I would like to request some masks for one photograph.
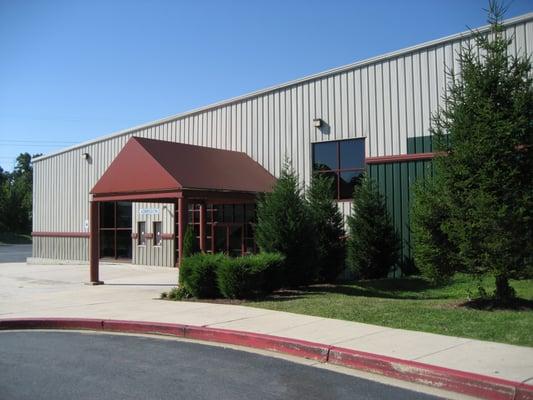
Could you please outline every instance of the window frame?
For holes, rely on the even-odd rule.
[[[138,238],[137,245],[138,246],[146,246],[146,233],[147,235],[146,226],[146,221],[137,221]],[[141,223],[144,227],[144,232],[141,231]]]
[[[157,247],[161,247],[162,245],[162,221],[154,221],[152,222],[153,234],[153,246]],[[159,223],[159,230],[157,229],[156,228]]]
[[[335,192],[334,200],[338,202],[351,201],[353,200],[353,194],[348,197],[341,197],[341,192],[340,177],[342,172],[353,172],[364,173],[366,170],[366,137],[359,137],[355,138],[351,138],[313,142],[311,144],[311,164],[312,174],[335,174],[335,181],[336,194]],[[362,168],[341,168],[341,156],[340,158],[341,150],[341,143],[348,141],[363,141],[363,163]],[[322,170],[315,169],[315,146],[319,144],[335,143],[336,147],[336,169]]]
[[[119,240],[119,234],[127,233],[131,240],[131,235],[134,230],[133,227],[133,214],[131,218],[129,226],[118,226],[118,215],[119,203],[129,203],[130,213],[133,211],[133,203],[125,201],[112,201],[108,202],[100,202],[98,206],[99,215],[98,218],[98,229],[100,238],[99,241],[99,258],[111,258],[117,260],[131,260],[132,256],[126,257],[119,255],[119,248],[118,244]],[[102,255],[102,237],[104,234],[108,234],[112,236],[113,247],[113,255]],[[105,206],[110,208],[106,211],[111,214],[112,210],[112,223],[103,223],[102,218]],[[130,251],[134,250],[132,243]],[[110,222],[111,218],[106,222]]]

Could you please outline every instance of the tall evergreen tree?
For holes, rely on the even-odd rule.
[[[307,198],[309,215],[313,229],[313,239],[315,243],[315,247],[316,257],[315,261],[319,277],[322,281],[333,282],[344,269],[345,249],[343,238],[345,234],[343,223],[343,218],[333,198],[333,179],[323,174],[315,174],[311,180],[311,184],[306,194]]]
[[[392,267],[399,263],[400,241],[392,223],[383,197],[379,192],[371,179],[365,175],[360,185],[355,189],[351,215],[348,218],[349,235],[347,241],[347,265],[359,279],[371,279],[385,277]]]
[[[489,10],[490,32],[486,33],[475,33],[476,48],[466,47],[459,56],[460,76],[454,76],[444,106],[436,116],[433,133],[439,145],[439,155],[435,161],[436,174],[443,180],[445,200],[450,211],[449,218],[442,225],[443,230],[457,247],[459,261],[468,272],[477,276],[488,273],[494,274],[496,281],[495,298],[503,303],[510,302],[515,292],[509,284],[509,278],[522,275],[531,265],[533,250],[532,224],[533,220],[533,160],[531,150],[533,134],[533,90],[530,58],[508,55],[507,50],[513,39],[507,39],[501,21],[505,10],[496,2],[491,0]],[[443,139],[449,134],[449,144]]]
[[[257,211],[257,225],[255,230],[256,240],[261,251],[268,252],[278,252],[286,257],[286,285],[295,286],[308,283],[317,276],[313,257],[313,246],[311,226],[307,213],[307,209],[302,195],[297,176],[289,163],[287,161],[272,192],[259,199]]]

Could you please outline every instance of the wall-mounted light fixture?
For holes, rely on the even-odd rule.
[[[314,118],[313,121],[314,127],[319,128],[322,126],[323,120],[320,118]]]
[[[88,160],[90,157],[89,153],[85,152],[81,154],[82,159]]]

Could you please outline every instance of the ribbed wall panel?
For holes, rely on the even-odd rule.
[[[75,260],[88,261],[88,250],[89,242],[88,238],[53,237],[33,237],[32,244],[32,253],[34,258],[45,258],[61,260]]]
[[[157,221],[162,221],[162,234],[174,234],[174,213],[175,209],[174,204],[168,203],[144,203],[133,203],[132,208],[132,232],[138,234],[138,222],[143,221],[146,223],[146,232],[154,235],[153,227],[153,223]],[[175,240],[171,239],[163,239],[161,246],[154,246],[154,239],[146,239],[146,245],[138,245],[138,240],[134,239],[132,243],[132,253],[133,257],[132,262],[135,264],[174,267]],[[140,215],[140,208],[155,208],[159,209],[159,215]]]
[[[45,158],[35,161],[33,231],[79,232],[84,230],[84,222],[89,219],[89,191],[132,135],[240,151],[245,152],[275,175],[279,175],[285,159],[290,159],[300,177],[302,185],[308,185],[311,175],[311,143],[321,141],[366,136],[366,156],[407,154],[407,138],[428,136],[432,115],[442,101],[449,78],[445,70],[452,69],[458,72],[457,53],[470,39],[463,36],[379,59],[373,62],[347,68],[201,110],[148,126],[138,128]],[[516,37],[509,53],[533,55],[533,22],[530,17],[507,26],[507,33]],[[314,127],[313,118],[321,118],[325,123],[322,128]],[[350,208],[348,203],[338,205],[346,215]],[[82,159],[81,154],[87,152],[90,156],[89,160]]]

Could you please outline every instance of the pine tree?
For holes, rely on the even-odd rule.
[[[443,229],[443,224],[449,219],[450,211],[446,202],[442,201],[444,190],[441,183],[437,177],[429,177],[424,180],[416,182],[413,190],[414,196],[411,208],[411,224],[413,253],[416,266],[421,273],[435,284],[447,283],[457,270],[457,250]]]
[[[315,174],[311,180],[311,184],[307,192],[307,198],[309,215],[313,229],[313,236],[315,244],[316,260],[316,267],[320,280],[328,282],[333,282],[343,270],[344,266],[345,252],[345,248],[343,240],[345,233],[343,225],[343,218],[333,198],[333,182],[332,178],[322,174]]]
[[[479,276],[489,273],[495,276],[496,282],[495,298],[498,302],[507,303],[514,297],[514,291],[509,284],[509,278],[521,276],[530,266],[533,249],[532,223],[533,219],[533,161],[531,151],[533,132],[533,87],[530,58],[507,55],[507,50],[513,39],[507,39],[501,22],[504,10],[499,4],[491,0],[489,10],[490,30],[488,34],[475,32],[476,51],[473,47],[464,48],[459,58],[461,70],[460,77],[454,76],[443,109],[436,115],[433,132],[438,142],[440,155],[435,160],[436,173],[443,182],[450,217],[442,225],[443,230],[457,247],[459,263],[470,273]],[[449,145],[442,139],[449,134]]]
[[[286,285],[295,286],[308,283],[316,277],[316,271],[313,259],[313,244],[311,228],[306,206],[298,182],[298,177],[287,161],[272,192],[259,199],[257,211],[257,225],[255,231],[256,241],[261,251],[266,252],[278,252],[285,256],[286,262]]]
[[[385,277],[392,267],[399,262],[400,241],[392,223],[383,197],[379,192],[371,179],[365,175],[360,186],[355,189],[351,215],[348,218],[349,235],[347,242],[347,263],[352,272],[360,279],[372,279]]]
[[[198,248],[197,239],[195,236],[194,229],[189,224],[185,229],[183,240],[183,258],[189,257],[198,252]]]

